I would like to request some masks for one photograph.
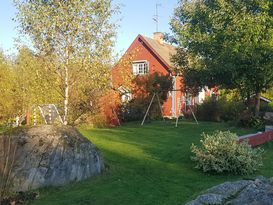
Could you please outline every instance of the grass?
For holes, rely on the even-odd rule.
[[[0,134],[6,131],[6,127],[5,126],[1,126],[1,123],[0,126]]]
[[[181,122],[178,128],[174,128],[174,124],[170,122],[153,122],[142,127],[137,123],[129,123],[121,127],[109,129],[80,128],[80,131],[100,149],[104,157],[106,165],[106,170],[102,176],[96,176],[82,182],[70,184],[66,186],[57,188],[49,188],[39,189],[40,197],[32,204],[39,205],[47,204],[54,205],[66,205],[70,204],[81,205],[121,205],[125,204],[134,205],[177,205],[184,204],[202,191],[214,185],[230,180],[234,180],[243,178],[239,176],[217,175],[216,176],[204,174],[200,171],[195,169],[193,163],[190,159],[190,147],[192,143],[199,143],[201,132],[212,132],[215,130],[230,130],[239,134],[246,134],[254,130],[231,128],[225,124],[219,123],[201,123],[197,125],[192,122]],[[273,152],[273,144],[268,144],[264,146],[268,152],[265,156],[265,165],[258,175],[273,176],[273,164],[272,160]]]

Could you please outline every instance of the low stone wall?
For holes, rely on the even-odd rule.
[[[253,147],[264,144],[265,143],[273,140],[273,130],[269,130],[271,131],[262,132],[254,134],[252,134],[241,136],[239,138],[239,142],[244,141],[242,140],[247,140],[249,144]]]

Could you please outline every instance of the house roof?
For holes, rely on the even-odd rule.
[[[150,46],[157,56],[163,60],[163,61],[170,69],[174,67],[174,65],[171,61],[171,57],[175,54],[176,54],[176,47],[173,46],[169,44],[164,43],[160,43],[156,40],[142,35],[139,35],[146,44],[148,44],[148,46]]]

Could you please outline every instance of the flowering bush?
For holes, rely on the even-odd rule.
[[[194,155],[191,159],[196,162],[196,168],[200,169],[204,172],[219,173],[228,173],[244,175],[251,174],[257,170],[262,164],[262,154],[263,150],[259,148],[254,149],[245,141],[238,143],[238,139],[237,135],[228,131],[223,132],[217,131],[211,135],[207,134],[202,135],[201,143],[201,147],[197,147],[196,145],[192,145],[191,150]]]

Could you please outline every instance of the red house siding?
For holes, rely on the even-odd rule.
[[[149,74],[158,73],[160,73],[164,75],[168,75],[169,73],[167,66],[163,64],[164,63],[160,61],[156,55],[151,52],[151,49],[141,41],[139,37],[138,36],[130,46],[122,57],[112,70],[112,81],[114,86],[120,86],[124,84],[124,79],[122,75],[126,74],[127,73],[132,73],[132,67],[131,63],[134,61],[147,60],[149,63]]]
[[[130,74],[132,78],[132,63],[134,61],[140,61],[144,60],[148,61],[149,65],[149,74],[159,73],[166,76],[171,74],[170,68],[147,43],[143,38],[139,35],[133,42],[130,46],[126,52],[112,70],[112,79],[113,85],[116,89],[120,86],[130,87]],[[179,109],[179,102],[184,94],[180,91],[182,87],[181,76],[176,76],[175,91],[174,90],[163,105],[163,115],[168,116],[177,115]],[[175,103],[175,114],[172,110],[173,102]],[[184,107],[180,107],[182,109]]]

